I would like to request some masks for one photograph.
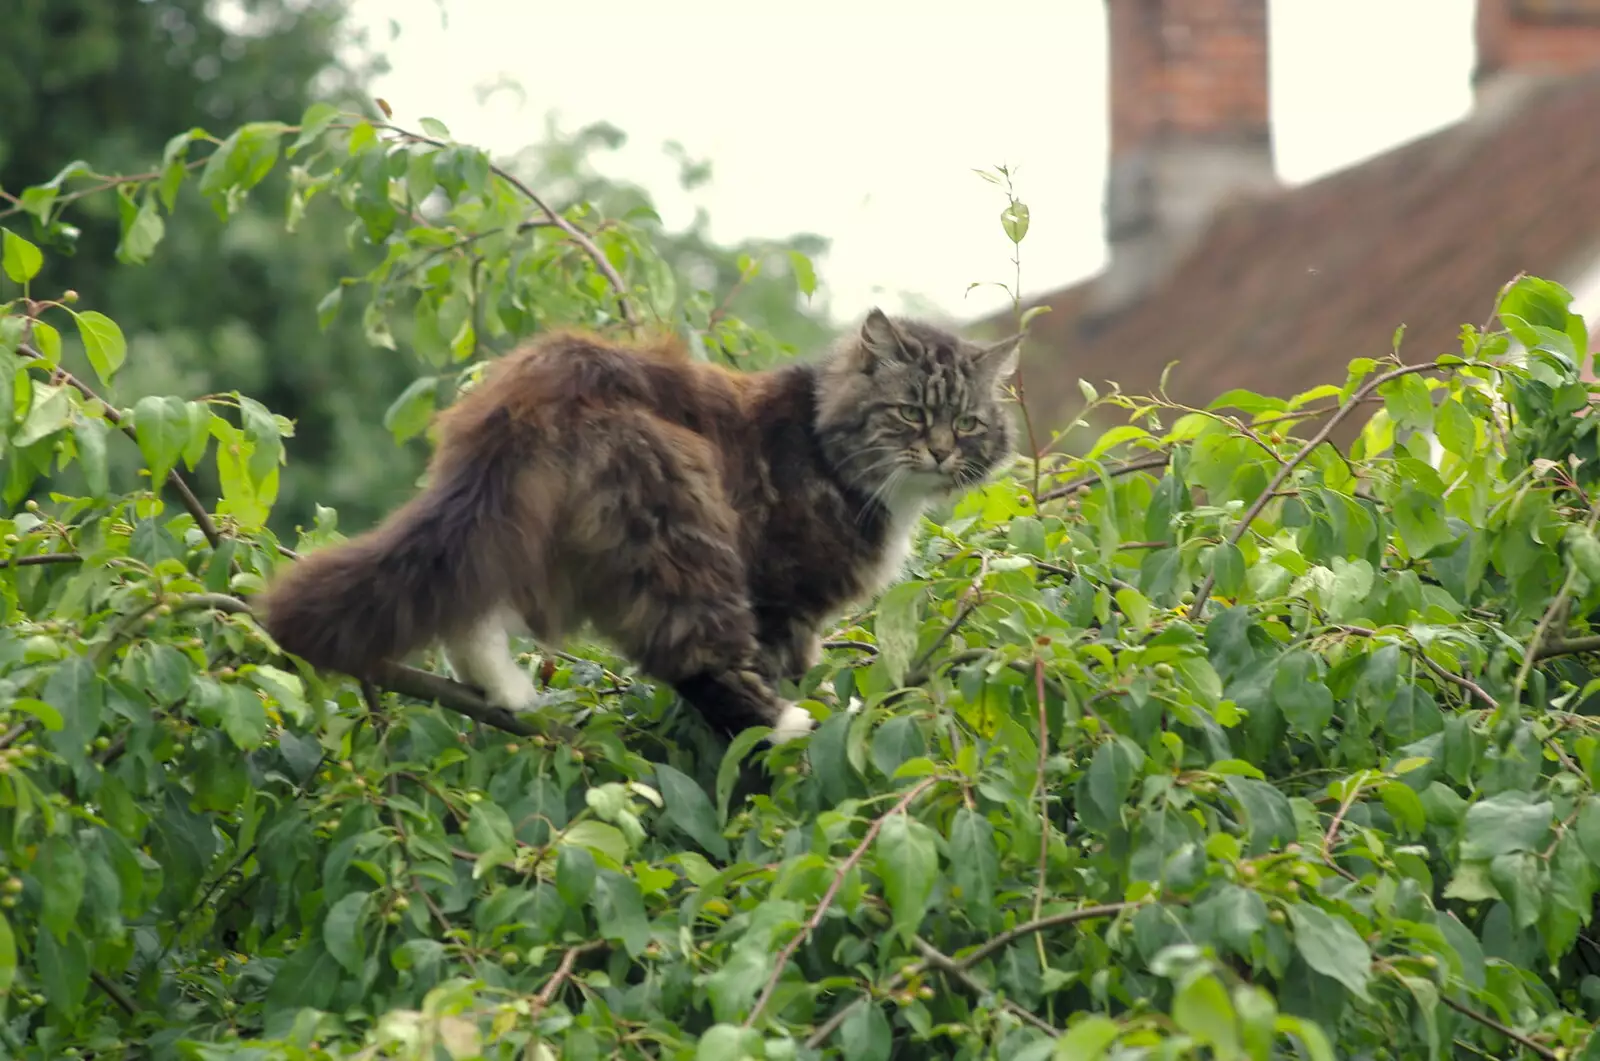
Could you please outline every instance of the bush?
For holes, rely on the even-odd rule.
[[[179,137],[157,178],[87,179],[69,195],[24,190],[4,216],[3,272],[23,293],[0,307],[7,547],[0,587],[0,1040],[19,1058],[356,1058],[1217,1058],[1599,1057],[1600,945],[1587,936],[1600,862],[1591,614],[1600,603],[1600,499],[1584,326],[1558,285],[1522,277],[1502,291],[1493,329],[1463,328],[1460,351],[1423,362],[1355,360],[1347,377],[1287,400],[1234,391],[1204,410],[1085,388],[1085,414],[1126,413],[1082,455],[1032,458],[930,522],[907,579],[841,627],[798,693],[823,721],[810,740],[765,750],[759,729],[719,743],[692,713],[603,651],[534,653],[545,702],[537,719],[508,717],[436,673],[396,667],[379,690],[281,656],[249,615],[249,597],[291,552],[266,526],[293,426],[244,395],[147,396],[120,410],[96,398],[125,355],[118,326],[75,295],[30,290],[54,228],[77,195],[118,187],[129,241],[158,241],[160,212],[192,178],[224,217],[274,165],[291,166],[291,217],[311,195],[335,198],[384,264],[329,294],[323,312],[364,289],[367,335],[385,347],[397,314],[411,318],[427,373],[388,412],[395,436],[413,437],[488,351],[559,322],[623,332],[648,316],[673,323],[713,356],[762,341],[674,279],[627,219],[560,213],[432,122],[421,133],[317,106],[301,122]],[[71,465],[90,491],[17,507],[37,479]],[[109,482],[108,447],[135,443],[151,482]],[[208,507],[185,484],[202,461],[214,464],[223,497]],[[1347,454],[1322,440],[1357,415],[1367,424]],[[335,537],[336,514],[324,508],[295,550]],[[1014,243],[1027,232],[1015,201],[1002,218]]]

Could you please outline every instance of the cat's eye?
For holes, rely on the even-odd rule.
[[[907,422],[913,424],[920,424],[924,422],[924,412],[922,408],[916,405],[907,404],[895,406],[896,415]]]
[[[979,421],[977,417],[972,415],[963,415],[956,418],[953,425],[955,430],[960,433],[967,434],[975,432],[979,426]]]

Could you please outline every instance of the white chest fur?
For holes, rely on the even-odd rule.
[[[899,497],[892,500],[888,507],[889,519],[879,556],[867,573],[865,591],[873,596],[901,577],[922,515],[928,502],[922,497]]]

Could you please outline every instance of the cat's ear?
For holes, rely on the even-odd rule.
[[[871,363],[895,360],[902,361],[909,359],[905,341],[891,319],[875,306],[868,312],[860,331],[860,342]]]
[[[1024,333],[1019,333],[990,345],[979,348],[973,356],[973,361],[980,375],[991,382],[998,383],[1009,377],[1016,369]]]

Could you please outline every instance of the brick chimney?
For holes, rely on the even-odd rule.
[[[1477,58],[1473,76],[1474,87],[1480,88],[1507,75],[1533,77],[1572,74],[1600,67],[1600,0],[1478,0],[1475,24]]]
[[[1167,275],[1199,236],[1218,207],[1231,196],[1276,187],[1269,113],[1267,0],[1107,0],[1109,49],[1110,155],[1105,214],[1111,262],[1097,282],[1094,296],[1098,313],[1109,313],[1131,304]]]

